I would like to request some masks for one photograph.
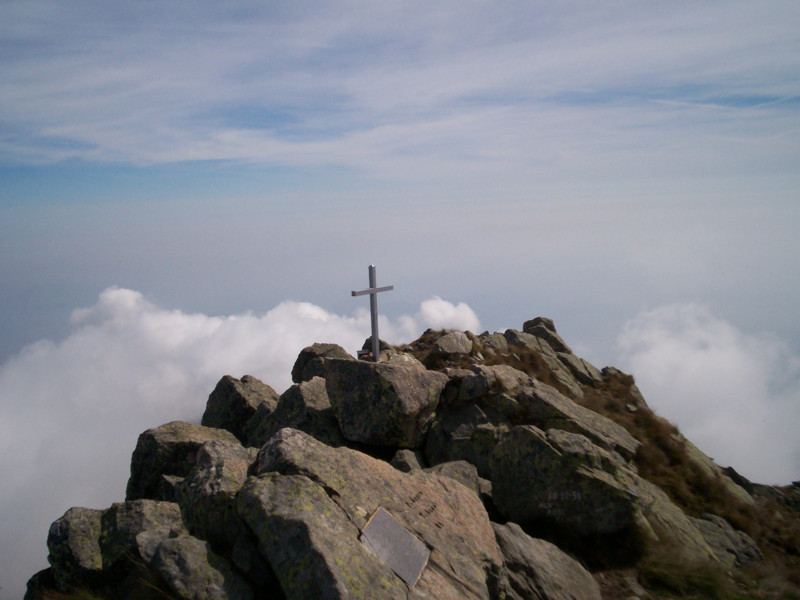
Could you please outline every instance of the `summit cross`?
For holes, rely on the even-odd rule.
[[[376,270],[374,265],[369,265],[369,288],[362,290],[350,292],[352,296],[370,295],[370,304],[372,343],[372,353],[374,362],[379,362],[380,358],[380,350],[378,328],[377,294],[381,292],[393,290],[393,285],[377,287],[376,278]]]

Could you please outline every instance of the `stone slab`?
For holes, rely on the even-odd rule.
[[[426,545],[410,532],[386,510],[380,507],[364,527],[361,536],[361,541],[380,558],[402,579],[410,586],[414,586],[426,565],[430,552]]]

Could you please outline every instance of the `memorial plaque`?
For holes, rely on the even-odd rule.
[[[361,541],[380,558],[402,579],[410,586],[414,586],[427,562],[430,552],[426,545],[410,532],[385,509],[379,508],[363,529],[361,536]]]

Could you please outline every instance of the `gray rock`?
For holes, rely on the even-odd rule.
[[[408,473],[409,472],[423,469],[422,465],[423,461],[419,453],[408,449],[400,449],[394,455],[390,462],[392,466],[400,471]]]
[[[519,390],[515,396],[524,416],[524,422],[534,424],[543,430],[558,429],[583,434],[607,450],[618,452],[627,459],[632,459],[640,444],[624,427],[597,413],[575,403],[552,387],[531,378],[529,384]]]
[[[507,518],[520,524],[542,519],[547,519],[580,535],[620,532],[632,523],[635,515],[636,491],[613,478],[618,464],[611,455],[592,443],[584,436],[562,432],[547,433],[533,426],[526,425],[513,428],[508,436],[496,447],[493,455],[492,484],[495,504]]]
[[[746,568],[763,561],[764,556],[754,540],[744,532],[736,530],[724,519],[715,515],[705,514],[700,518],[691,518],[692,522],[699,530],[721,563],[728,568],[738,567]]]
[[[554,349],[543,339],[534,335],[510,329],[504,332],[511,351],[516,347],[538,355],[547,368],[548,372],[554,383],[558,385],[563,392],[574,398],[583,398],[584,393],[580,384],[570,370],[562,361]]]
[[[551,319],[543,317],[537,317],[528,321],[523,324],[523,332],[529,334],[533,335],[543,340],[557,353],[563,353],[572,354],[572,350],[557,333],[553,322]]]
[[[563,363],[578,382],[583,385],[592,386],[603,382],[603,378],[601,371],[585,360],[571,353],[557,352],[557,358]]]
[[[463,460],[441,463],[433,467],[426,469],[426,472],[450,478],[460,483],[473,492],[479,497],[481,496],[481,487],[477,470],[475,466]]]
[[[723,474],[728,477],[737,485],[746,491],[751,495],[754,493],[755,487],[753,483],[735,470],[734,468],[729,466],[722,469]],[[798,510],[800,510],[800,506],[797,506]]]
[[[201,422],[202,426],[225,429],[231,432],[244,444],[245,438],[244,426],[262,405],[270,411],[275,408],[279,396],[274,389],[252,376],[246,374],[240,380],[226,374],[219,382],[210,395]]]
[[[386,352],[382,352],[382,361],[390,364],[407,366],[420,369],[424,369],[426,368],[422,362],[421,362],[411,354],[406,352],[398,351],[390,347]]]
[[[210,543],[213,550],[226,557],[257,586],[259,593],[276,586],[273,573],[258,550],[257,541],[238,514],[236,508],[236,497],[247,477],[249,468],[256,461],[257,453],[255,448],[244,448],[239,444],[215,440],[203,444],[198,451],[195,466],[181,485],[178,497],[183,518],[191,534]]]
[[[511,393],[530,383],[531,377],[524,372],[507,365],[485,366],[475,366],[471,367],[471,374],[464,377],[460,380],[458,399],[461,403],[477,399],[490,394]]]
[[[325,380],[320,377],[314,377],[309,380],[294,385],[282,394],[274,411],[265,415],[258,413],[248,425],[248,445],[259,448],[280,429],[288,427],[306,432],[326,444],[335,446],[342,445],[344,441],[327,393]]]
[[[119,560],[128,559],[147,561],[155,544],[153,536],[140,536],[144,532],[155,531],[157,536],[163,539],[188,533],[181,518],[180,508],[177,503],[148,500],[143,499],[121,503],[115,503],[103,513],[101,520],[101,532],[99,543],[102,555],[104,570],[111,569]]]
[[[752,495],[734,481],[724,470],[686,438],[679,434],[678,439],[682,444],[686,451],[686,456],[694,468],[701,472],[707,477],[723,485],[727,493],[740,502],[747,505],[755,505],[755,500]]]
[[[173,501],[176,499],[180,486],[185,478],[181,476],[165,474],[162,474],[161,479],[159,482],[157,491],[154,495],[155,499],[159,499]]]
[[[23,600],[41,600],[47,598],[52,595],[53,590],[57,590],[59,588],[53,576],[53,568],[46,568],[36,573],[28,580]]]
[[[327,392],[343,435],[347,440],[375,445],[411,448],[418,447],[428,429],[447,378],[444,374],[412,367],[352,360],[325,359],[325,376]]]
[[[239,513],[248,524],[258,539],[260,550],[275,571],[287,600],[317,598],[322,599],[369,598],[406,599],[405,586],[382,561],[358,541],[359,531],[322,487],[304,476],[282,476],[276,473],[270,473],[261,477],[248,480],[238,499]]]
[[[213,547],[229,553],[244,532],[244,526],[238,518],[235,507],[235,498],[248,476],[248,470],[257,458],[255,449],[246,449],[239,444],[228,441],[214,440],[205,443],[198,449],[194,467],[179,488],[178,500],[185,523],[192,535],[211,542]]]
[[[101,519],[103,511],[77,507],[73,507],[50,526],[47,541],[49,553],[48,559],[52,568],[52,576],[57,586],[63,590],[80,581],[92,581],[102,572],[103,562],[99,541],[101,530]]]
[[[514,329],[507,329],[503,334],[507,342],[510,351],[515,347],[530,351],[555,355],[555,352],[541,339],[529,333],[521,332]]]
[[[529,537],[515,522],[504,525],[492,523],[503,556],[509,584],[507,600],[602,600],[599,584],[580,563],[549,542]]]
[[[494,503],[493,497],[492,484],[490,480],[480,477],[478,478],[479,487],[479,496],[492,522],[505,522],[506,520],[497,509]]]
[[[175,421],[146,431],[139,436],[131,461],[131,475],[128,481],[125,500],[133,500],[145,498],[170,501],[174,501],[175,477],[185,477],[194,466],[196,453],[200,446],[207,441],[218,440],[238,443],[238,439],[230,432],[226,430],[195,425],[179,421]]]
[[[469,377],[473,374],[471,370],[451,366],[436,370],[446,375],[448,379],[440,398],[440,407],[447,405],[458,405],[465,404],[458,399],[459,390],[465,377]]]
[[[403,599],[409,591],[397,576],[378,568],[366,557],[357,536],[378,508],[382,507],[432,551],[427,565],[410,594],[411,598],[464,599],[493,597],[502,567],[499,550],[485,509],[476,495],[452,479],[418,471],[403,474],[387,463],[347,448],[331,448],[298,431],[283,429],[261,449],[256,471],[260,476],[247,482],[240,496],[240,512],[259,538],[261,546],[282,582],[288,598],[316,596],[306,588],[297,593],[295,585],[313,585],[332,590],[327,597],[381,598],[394,596],[396,588]],[[300,573],[300,566],[323,561],[326,566],[317,564],[312,573]],[[291,560],[277,560],[281,553],[290,554]],[[314,583],[314,578],[325,576],[325,582]],[[304,581],[292,583],[296,577]],[[386,586],[376,590],[375,585]]]
[[[546,430],[559,429],[584,434],[603,447],[628,459],[634,457],[639,442],[618,424],[574,402],[556,390],[509,366],[473,366],[471,371],[450,380],[445,397],[449,400],[441,406],[426,439],[425,454],[430,465],[453,460],[465,460],[476,466],[481,477],[491,478],[491,455],[495,446],[514,424],[530,424]]]
[[[252,600],[253,591],[241,577],[235,573],[227,561],[213,552],[208,543],[187,535],[183,535],[165,540],[160,544],[152,560],[151,568],[159,574],[178,598],[189,600],[203,599],[210,600]]]
[[[261,554],[257,538],[248,527],[248,534],[238,538],[230,554],[230,560],[240,573],[246,574],[255,589],[257,597],[274,598],[283,598],[280,585],[271,567],[266,561],[265,557]]]
[[[508,352],[508,343],[505,337],[500,333],[491,333],[485,332],[479,336],[479,339],[486,350],[494,354],[504,354]]]
[[[628,561],[639,558],[648,544],[665,544],[676,556],[695,561],[717,560],[698,530],[681,510],[675,506],[661,489],[636,475],[620,457],[601,448],[582,435],[556,430],[545,432],[532,426],[516,426],[495,449],[493,456],[492,482],[494,503],[505,517],[523,525],[533,523],[543,524],[556,530],[584,553],[585,558],[595,561],[616,560]],[[595,550],[589,542],[601,542],[605,556],[593,554]],[[611,547],[623,552],[622,556],[610,556]]]
[[[388,362],[389,356],[397,351],[383,339],[379,339],[378,348],[379,346],[379,362]],[[365,339],[358,354],[361,360],[366,359],[372,362],[372,352],[373,348],[371,336]]]
[[[178,504],[148,500],[137,500],[132,502],[116,503],[104,511],[76,507],[67,511],[64,516],[52,524],[48,537],[49,557],[52,567],[29,586],[34,590],[28,597],[35,599],[49,597],[49,592],[55,589],[66,591],[73,589],[103,589],[109,597],[118,597],[123,591],[131,597],[141,597],[142,590],[151,584],[148,568],[157,548],[164,540],[187,533],[180,516]]]
[[[149,566],[162,542],[166,540],[184,534],[167,525],[164,525],[142,531],[135,535],[135,546],[138,551],[138,558],[140,558],[144,566]]]
[[[432,350],[435,354],[446,355],[456,355],[469,354],[472,350],[473,346],[473,342],[464,332],[452,330],[446,332],[434,340]]]
[[[604,381],[614,380],[625,385],[625,390],[629,395],[634,406],[638,409],[646,409],[650,410],[642,394],[634,382],[634,378],[631,376],[614,367],[606,366],[600,371]]]
[[[447,408],[443,410],[432,426],[426,438],[425,453],[428,464],[435,465],[446,462],[464,460],[475,466],[480,477],[491,478],[491,456],[494,448],[508,431],[510,426],[506,423],[494,423],[478,405],[469,405],[462,408]]]
[[[316,376],[322,376],[324,373],[323,363],[324,359],[331,358],[346,360],[357,360],[340,346],[332,343],[316,343],[303,349],[298,356],[292,370],[291,375],[293,383],[300,383],[311,379]]]

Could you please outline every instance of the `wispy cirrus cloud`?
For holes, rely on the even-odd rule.
[[[646,9],[632,2],[601,8],[581,2],[553,7],[472,4],[422,9],[404,4],[329,6],[274,10],[254,4],[240,11],[199,3],[191,9],[168,2],[157,9],[108,7],[100,11],[86,3],[9,3],[15,21],[0,33],[8,41],[0,87],[6,124],[5,155],[26,161],[49,161],[75,157],[91,160],[154,163],[186,160],[240,160],[293,165],[341,165],[384,174],[409,173],[408,161],[424,172],[431,159],[470,167],[481,161],[519,165],[538,157],[545,146],[585,167],[602,153],[624,148],[647,159],[675,159],[683,153],[670,145],[679,139],[701,159],[733,141],[764,146],[797,123],[797,48],[791,3],[778,3],[756,10],[744,3],[724,7],[707,4]],[[796,139],[782,139],[796,153]]]

